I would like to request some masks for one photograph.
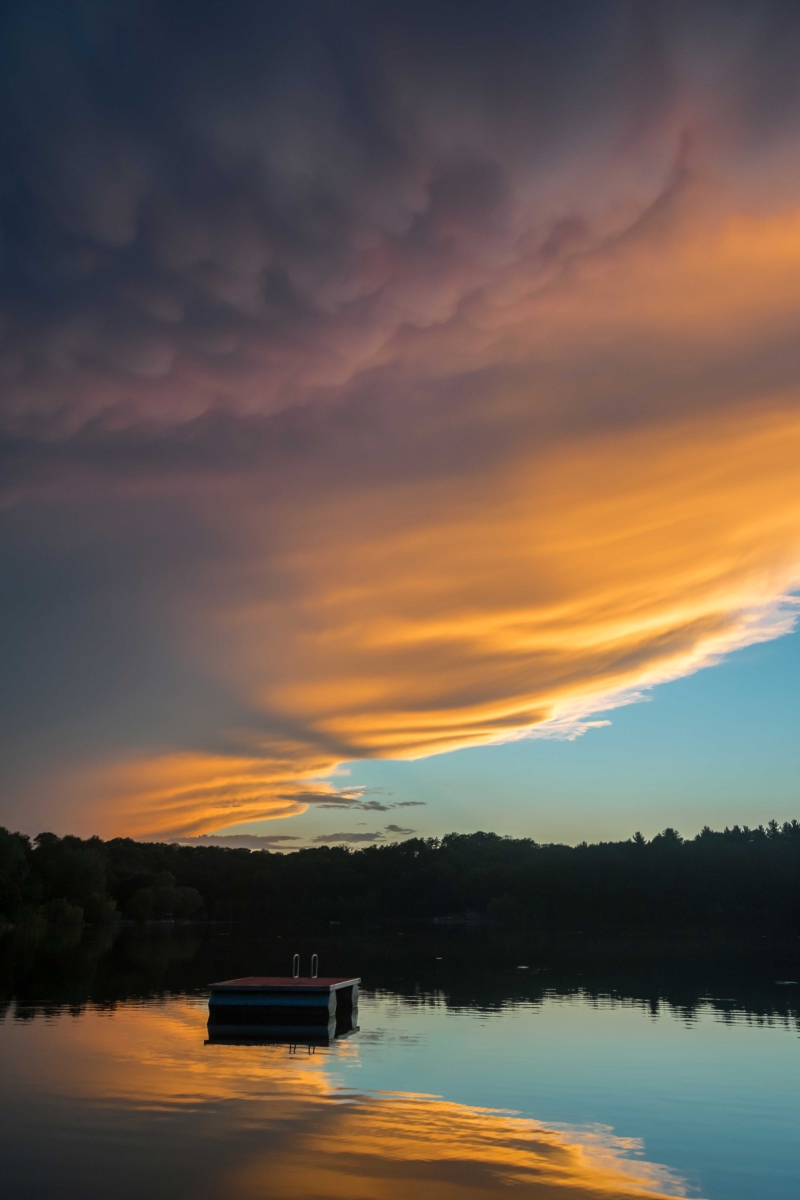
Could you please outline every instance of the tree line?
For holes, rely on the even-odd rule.
[[[286,923],[315,921],[363,924],[388,921],[485,919],[500,923],[621,927],[652,926],[689,927],[714,926],[800,928],[800,822],[771,823],[753,829],[737,825],[720,832],[706,828],[689,840],[670,827],[648,841],[639,832],[626,841],[566,846],[479,832],[354,849],[324,846],[286,854],[217,847],[39,834],[35,839],[0,828],[0,916],[8,925],[34,921],[95,924],[119,918],[140,922],[169,919],[249,920]]]

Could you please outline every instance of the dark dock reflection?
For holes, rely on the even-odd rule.
[[[331,1018],[325,1026],[311,1026],[304,1028],[288,1023],[271,1025],[265,1032],[242,1034],[216,1032],[213,1023],[207,1024],[208,1036],[205,1040],[205,1045],[246,1046],[277,1045],[323,1047],[331,1046],[334,1042],[351,1036],[359,1031],[358,1016],[358,1008],[356,1007]]]

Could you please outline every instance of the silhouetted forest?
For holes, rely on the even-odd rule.
[[[793,929],[800,926],[800,822],[772,823],[753,829],[736,826],[718,833],[707,828],[690,840],[668,828],[648,842],[639,832],[630,841],[574,846],[546,844],[481,832],[356,849],[322,847],[285,854],[207,846],[199,847],[41,834],[33,840],[0,828],[0,917],[11,923],[100,924],[120,917],[138,922],[171,919],[250,920],[269,923],[336,922],[359,924],[416,920],[489,920],[500,924],[629,927],[748,927]]]

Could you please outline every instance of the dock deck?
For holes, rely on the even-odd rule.
[[[346,988],[356,986],[360,983],[360,978],[299,976],[295,977],[281,976],[269,977],[251,976],[210,984],[212,992],[221,991],[267,991],[308,990],[341,991]]]

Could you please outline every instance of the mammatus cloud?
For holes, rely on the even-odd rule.
[[[800,87],[778,50],[799,20],[780,5],[589,5],[574,19],[555,6],[508,5],[505,16],[443,3],[424,6],[276,6],[237,4],[189,29],[168,4],[53,21],[47,71],[30,59],[23,6],[6,41],[9,120],[0,150],[15,187],[0,197],[7,247],[2,286],[6,333],[0,431],[4,517],[0,537],[20,585],[6,600],[8,768],[18,811],[109,832],[193,837],[243,821],[326,808],[387,812],[394,803],[332,784],[337,765],[358,758],[411,758],[513,737],[579,735],[598,713],[791,627],[800,572],[800,355],[800,191],[790,169],[800,142]],[[129,39],[132,19],[147,24],[149,39]],[[134,45],[117,77],[120,44]]]

